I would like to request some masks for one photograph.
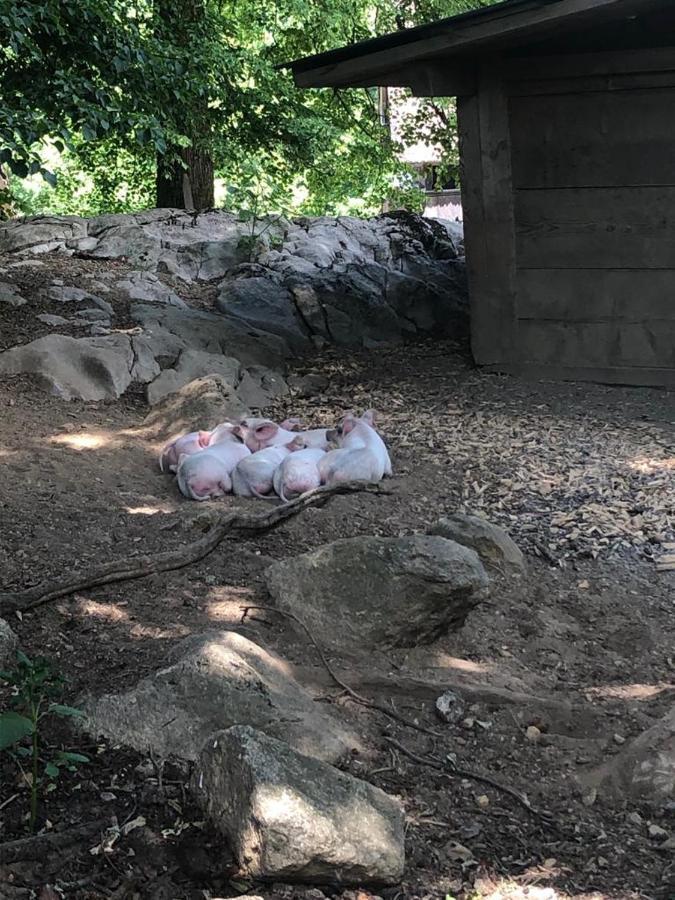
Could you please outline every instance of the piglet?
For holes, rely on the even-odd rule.
[[[321,459],[326,455],[323,449],[306,446],[300,434],[288,447],[291,451],[274,472],[273,481],[273,486],[276,493],[284,502],[288,502],[290,496],[296,496],[320,486],[320,479],[318,465]]]
[[[253,418],[242,419],[237,427],[236,432],[253,453],[268,447],[286,445],[299,435],[305,440],[305,446],[321,449],[328,449],[327,429],[311,429],[306,431],[296,432],[288,430],[284,425],[295,425],[298,420],[286,420],[280,426],[269,419]]]
[[[275,471],[291,451],[287,446],[270,446],[257,451],[238,463],[232,474],[232,485],[234,493],[238,496],[265,498],[272,490]]]
[[[326,454],[319,462],[319,473],[322,483],[327,484],[354,480],[359,481],[379,482],[385,475],[392,476],[392,467],[388,451],[384,442],[374,427],[375,423],[373,411],[367,411],[360,419],[351,414],[344,417],[341,424],[335,431],[328,434],[329,439],[336,437],[340,448]]]
[[[230,424],[228,428],[223,425],[219,440],[197,453],[181,456],[176,472],[179,489],[188,498],[199,501],[216,498],[232,491],[231,473],[240,461],[251,455],[249,450],[233,433],[234,426]]]
[[[159,466],[161,471],[165,473],[170,472],[175,472],[177,468],[179,460],[182,455],[190,455],[198,452],[207,447],[211,439],[211,432],[207,431],[198,431],[184,435],[169,443],[162,449],[159,459]]]

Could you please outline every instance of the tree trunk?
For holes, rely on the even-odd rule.
[[[214,207],[214,172],[213,161],[207,153],[191,148],[182,148],[179,152],[188,169],[183,169],[178,163],[167,170],[163,164],[162,157],[158,157],[156,188],[156,206],[162,208],[169,207],[202,211]]]
[[[189,112],[184,111],[178,122],[178,128],[192,141],[192,146],[182,148],[170,147],[164,156],[157,156],[156,207],[180,208],[199,212],[214,207],[214,168],[213,161],[208,151],[210,131],[208,104],[204,99],[203,106]],[[182,47],[189,47],[190,40],[199,33],[206,20],[205,0],[155,0],[156,20],[156,31],[159,36],[166,35]],[[165,160],[177,157],[182,159],[184,167],[179,164],[167,166]],[[189,70],[184,77],[190,78]]]

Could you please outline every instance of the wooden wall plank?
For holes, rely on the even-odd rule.
[[[675,268],[675,187],[651,187],[630,188],[583,188],[564,190],[521,190],[515,192],[516,243],[518,268]]]
[[[530,320],[524,320],[519,323],[519,361],[525,364],[550,365],[569,367],[626,367],[675,368],[675,322],[632,324],[618,322],[598,323],[551,322]]]
[[[518,271],[516,312],[519,319],[532,319],[586,322],[621,321],[627,323],[641,323],[651,320],[675,321],[675,270],[623,269],[589,270],[557,269],[532,269]]]
[[[507,100],[503,88],[500,59],[483,62],[479,74],[479,92],[476,96],[460,98],[458,102],[459,131],[462,165],[461,175],[465,236],[471,305],[472,350],[477,363],[486,364],[509,359],[514,349],[515,323],[515,232]]]
[[[509,59],[505,64],[505,77],[510,81],[519,81],[525,79],[555,79],[565,77],[574,77],[627,74],[675,70],[675,46],[576,53],[552,54],[544,56],[522,56]]]
[[[541,365],[516,362],[507,364],[487,366],[485,371],[514,375],[533,380],[589,382],[618,385],[646,386],[675,389],[675,368],[627,367],[605,367],[561,366],[553,364]]]
[[[528,188],[675,184],[675,88],[622,92],[516,97],[510,99],[510,122],[513,139],[513,175],[515,188]]]

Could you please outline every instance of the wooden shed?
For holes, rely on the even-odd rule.
[[[542,377],[675,387],[675,0],[508,0],[493,6],[290,63],[298,86],[323,87],[392,85],[409,87],[416,96],[457,96],[458,102],[464,222],[472,317],[472,348],[476,362],[494,370]]]

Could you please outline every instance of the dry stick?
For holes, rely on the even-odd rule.
[[[531,806],[528,800],[515,790],[494,780],[488,776],[468,770],[457,767],[451,764],[445,765],[443,761],[435,757],[423,757],[416,754],[391,737],[385,736],[385,740],[391,745],[413,761],[440,771],[448,777],[456,776],[473,780],[487,785],[510,796],[514,799],[529,812],[549,826],[554,825],[546,814]]]
[[[286,617],[294,621],[302,628],[317,652],[323,665],[331,678],[337,686],[356,702],[369,708],[379,711],[402,724],[413,729],[434,737],[440,737],[439,733],[420,725],[385,706],[379,704],[361,695],[338,677],[331,667],[322,649],[305,623],[293,613],[270,606],[260,605],[249,605],[242,607],[242,623],[250,610],[261,610],[273,612]]]
[[[338,494],[365,492],[380,494],[390,492],[378,485],[361,482],[345,482],[312,490],[289,502],[281,504],[260,515],[248,515],[236,512],[222,516],[203,537],[183,547],[154,555],[143,555],[110,562],[84,574],[41,585],[14,593],[0,594],[0,611],[4,607],[26,611],[79,591],[107,584],[117,583],[186,567],[201,560],[213,551],[230,531],[239,531],[255,533],[271,529],[281,522],[312,506],[319,506]]]
[[[77,843],[95,832],[104,829],[109,824],[108,820],[102,819],[59,832],[48,832],[0,844],[0,865],[6,865],[18,861],[42,859],[49,851],[60,850]]]

